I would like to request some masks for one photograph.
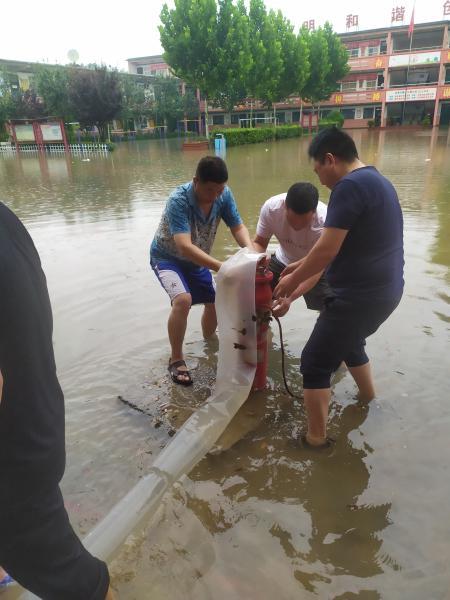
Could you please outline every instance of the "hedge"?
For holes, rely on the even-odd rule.
[[[280,139],[284,139],[302,136],[302,128],[297,125],[283,125],[285,126],[271,127],[243,128],[217,129],[212,130],[212,136],[219,134],[223,134],[226,140],[227,146],[231,146],[269,141]]]

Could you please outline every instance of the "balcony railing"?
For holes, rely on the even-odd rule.
[[[440,50],[444,48],[445,49],[443,42],[439,43],[441,44],[428,46],[414,47],[414,45],[411,49],[411,52],[430,50]],[[397,49],[399,50],[393,48],[392,53],[392,54],[396,54],[409,53],[409,47],[406,48],[401,49]]]
[[[405,83],[389,84],[388,89],[396,88],[413,87],[435,86],[439,85],[438,84],[438,81],[436,81],[432,82],[409,83],[403,82]]]

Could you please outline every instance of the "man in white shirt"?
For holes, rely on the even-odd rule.
[[[272,236],[277,238],[279,245],[270,260],[268,267],[273,274],[272,289],[277,285],[280,275],[286,266],[305,257],[319,238],[322,232],[327,212],[327,206],[318,200],[319,197],[317,187],[304,181],[292,185],[287,192],[269,198],[262,207],[253,244],[256,251],[265,252]],[[314,310],[322,310],[324,299],[332,293],[322,272],[301,283],[288,298],[279,298],[273,306],[274,315],[280,317],[287,313],[292,302],[303,295],[308,308]]]

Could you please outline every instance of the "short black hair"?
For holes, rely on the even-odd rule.
[[[297,214],[301,215],[316,210],[318,204],[319,194],[317,189],[313,184],[306,182],[299,182],[292,185],[288,190],[285,201],[285,206]]]
[[[228,181],[228,171],[225,162],[220,157],[214,156],[205,156],[198,163],[196,171],[196,176],[202,183],[211,182],[220,184]]]
[[[313,139],[308,150],[309,157],[322,163],[324,162],[325,154],[329,153],[342,160],[349,163],[359,158],[354,140],[347,133],[334,126],[321,130]]]

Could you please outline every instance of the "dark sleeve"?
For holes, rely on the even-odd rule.
[[[327,210],[327,214],[324,227],[337,228],[346,230],[350,230],[358,219],[362,214],[365,208],[364,198],[356,185],[350,181],[341,181],[334,188],[331,195]]]

